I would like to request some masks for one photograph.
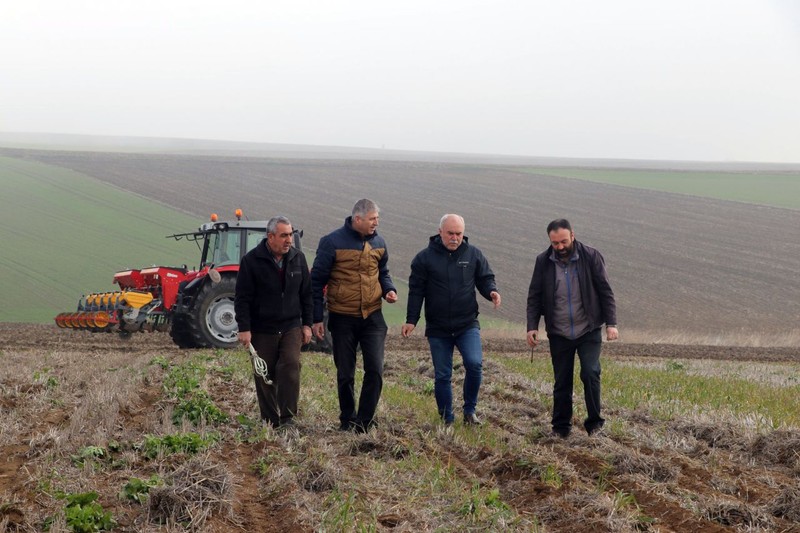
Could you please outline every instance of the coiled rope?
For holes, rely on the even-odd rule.
[[[271,379],[268,374],[268,368],[266,363],[263,359],[259,357],[252,343],[248,344],[252,362],[255,374],[261,377],[264,381],[266,385],[271,385],[274,383]]]

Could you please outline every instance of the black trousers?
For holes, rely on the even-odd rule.
[[[257,397],[262,420],[268,420],[275,428],[291,419],[297,414],[300,389],[302,327],[297,327],[281,334],[275,334],[253,333],[251,341],[260,358],[266,362],[269,375],[274,385],[267,385],[262,378],[254,373]]]
[[[602,329],[596,329],[576,339],[570,339],[556,335],[549,336],[551,358],[554,371],[553,408],[552,426],[554,431],[563,435],[568,434],[572,426],[573,402],[572,403],[574,365],[576,351],[580,362],[580,378],[583,384],[587,415],[584,425],[587,432],[602,427],[605,421],[601,416],[600,390],[601,386],[601,375],[600,356],[602,344]]]
[[[340,421],[343,427],[358,425],[365,428],[373,424],[374,415],[381,395],[383,381],[384,351],[387,328],[382,312],[378,310],[365,318],[333,313],[329,313],[328,326],[332,339],[333,356],[337,371],[337,387],[340,411]],[[355,399],[355,377],[357,349],[360,344],[363,358],[364,374],[357,410]]]

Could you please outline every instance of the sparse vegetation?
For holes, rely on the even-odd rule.
[[[120,493],[120,498],[122,499],[134,501],[141,504],[145,502],[151,488],[158,486],[164,482],[161,479],[158,475],[154,474],[149,479],[145,480],[133,477],[124,485]]]
[[[384,391],[376,429],[366,435],[338,432],[335,372],[330,356],[306,352],[303,357],[301,408],[297,427],[279,431],[259,421],[250,365],[244,351],[187,351],[176,349],[166,335],[151,334],[123,342],[112,338],[90,348],[66,332],[30,326],[26,337],[46,331],[45,349],[28,347],[14,330],[0,328],[4,377],[0,379],[3,418],[0,427],[0,450],[7,459],[0,463],[0,523],[9,531],[37,530],[51,516],[51,531],[69,531],[66,507],[57,494],[89,494],[75,516],[93,515],[83,527],[107,527],[112,519],[120,529],[219,531],[268,527],[281,530],[372,531],[394,528],[405,530],[618,531],[709,530],[722,525],[743,532],[790,530],[799,524],[800,433],[797,402],[775,400],[798,392],[799,361],[745,363],[679,358],[615,357],[605,360],[603,397],[608,420],[605,437],[591,438],[579,430],[583,412],[579,379],[577,383],[573,434],[566,440],[549,436],[552,370],[546,357],[491,340],[486,355],[479,412],[486,424],[478,428],[441,425],[428,386],[432,366],[424,340],[389,338]],[[226,421],[173,422],[178,390],[189,396],[201,391],[228,416]],[[456,368],[454,390],[458,405],[464,369]],[[55,378],[60,385],[48,390],[45,375]]]
[[[64,509],[65,522],[68,529],[76,533],[90,533],[111,530],[116,524],[110,512],[104,511],[103,507],[97,502],[99,495],[94,491],[85,493],[69,494],[59,494],[57,498],[67,500]],[[52,518],[45,521],[45,530],[49,530]]]
[[[146,436],[141,446],[142,455],[149,459],[154,459],[161,455],[180,453],[190,454],[195,454],[204,449],[218,440],[217,436],[212,434],[206,436],[202,436],[196,433],[165,435],[160,437],[152,436]]]

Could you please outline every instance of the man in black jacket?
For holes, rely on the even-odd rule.
[[[609,282],[603,257],[597,250],[581,243],[575,239],[570,223],[564,219],[557,219],[548,224],[547,231],[551,244],[546,251],[537,256],[527,299],[527,342],[534,349],[539,341],[538,323],[544,315],[554,373],[554,400],[552,426],[554,435],[566,438],[571,430],[574,359],[577,351],[581,366],[580,377],[583,383],[587,415],[584,426],[590,436],[601,429],[605,421],[601,416],[600,391],[600,355],[602,342],[601,329],[605,323],[607,340],[612,341],[618,338],[615,298]]]
[[[451,380],[454,348],[459,347],[465,369],[463,414],[465,424],[480,425],[475,413],[482,373],[482,351],[478,318],[479,312],[475,289],[498,309],[501,302],[494,275],[481,251],[470,244],[464,235],[465,223],[461,216],[447,213],[440,221],[439,234],[430,237],[428,247],[417,254],[411,264],[406,324],[402,325],[402,335],[407,338],[413,331],[420,317],[423,300],[425,304],[426,335],[428,339],[435,372],[435,394],[439,415],[447,426],[454,422],[452,390]]]
[[[239,332],[238,339],[245,347],[252,343],[259,357],[264,360],[273,384],[267,385],[266,380],[255,374],[256,393],[262,420],[268,421],[275,427],[293,425],[299,398],[301,365],[300,360],[301,346],[310,342],[313,310],[309,269],[304,254],[293,247],[293,227],[286,217],[278,216],[268,221],[266,238],[243,257],[237,279],[234,305]]]

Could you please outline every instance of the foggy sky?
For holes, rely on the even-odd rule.
[[[0,131],[40,132],[209,139],[434,151],[564,157],[800,162],[800,8],[795,0],[547,1],[273,1],[29,0],[24,2],[0,1]]]

